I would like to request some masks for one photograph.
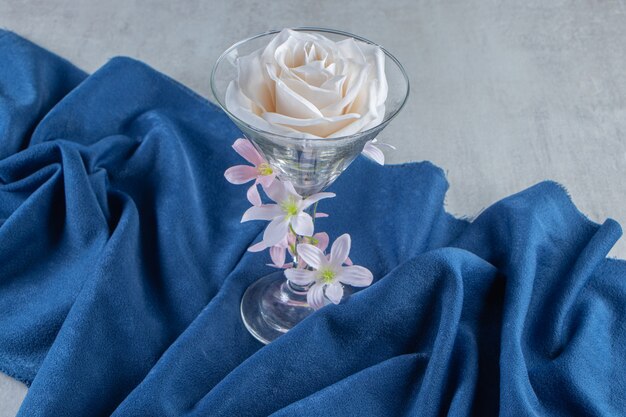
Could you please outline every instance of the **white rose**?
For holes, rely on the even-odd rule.
[[[225,100],[226,108],[244,122],[259,129],[279,134],[305,138],[320,137],[329,138],[350,135],[373,127],[381,123],[384,117],[388,87],[385,75],[385,56],[380,48],[351,38],[336,43],[321,35],[285,29],[275,36],[267,46],[249,55],[237,58],[238,77],[228,85]]]

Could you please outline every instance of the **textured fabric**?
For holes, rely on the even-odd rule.
[[[443,208],[447,183],[441,170],[428,163],[381,167],[359,158],[330,189],[339,196],[320,205],[331,217],[317,221],[333,238],[346,231],[353,236],[352,260],[373,270],[377,281],[341,305],[326,307],[265,348],[245,330],[239,316],[239,302],[246,286],[273,269],[266,266],[270,256],[246,252],[246,248],[261,237],[263,222],[238,222],[247,205],[244,188],[226,183],[223,170],[242,161],[229,146],[240,133],[216,107],[138,61],[116,57],[91,76],[13,34],[0,31],[0,370],[30,385],[20,416],[274,416],[597,415],[626,414],[626,264],[605,257],[622,232],[612,219],[598,226],[579,213],[560,186],[547,181],[495,204],[470,223],[450,217]]]

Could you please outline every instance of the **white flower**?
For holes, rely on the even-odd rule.
[[[286,277],[295,284],[305,286],[313,283],[307,293],[307,302],[313,309],[318,309],[324,306],[324,295],[335,304],[339,303],[343,295],[343,288],[342,283],[358,287],[368,286],[372,283],[373,275],[369,270],[361,266],[343,266],[348,258],[351,244],[350,234],[344,234],[335,240],[332,246],[330,256],[326,256],[318,247],[308,244],[298,244],[296,253],[314,270],[298,269],[289,269],[285,270]]]
[[[226,108],[243,121],[257,128],[274,133],[305,138],[316,137],[336,137],[354,134],[380,124],[384,117],[388,86],[385,74],[385,56],[380,47],[349,38],[336,43],[318,34],[284,29],[264,48],[237,59],[238,77],[228,85],[225,100]]]
[[[322,192],[303,199],[295,190],[291,182],[274,181],[270,186],[264,189],[269,198],[276,203],[250,207],[243,215],[241,222],[253,220],[270,220],[269,224],[264,231],[263,240],[249,248],[250,251],[259,251],[276,245],[283,241],[287,236],[291,227],[296,234],[302,236],[313,236],[314,226],[312,217],[304,210],[318,201],[327,198],[334,197],[335,193]]]

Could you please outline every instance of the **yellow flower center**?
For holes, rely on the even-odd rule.
[[[273,174],[273,170],[271,166],[267,163],[261,163],[257,168],[260,175],[265,176],[271,175]]]
[[[281,203],[281,207],[284,212],[285,212],[287,216],[294,216],[298,214],[299,210],[298,205],[296,200],[292,198],[289,198],[289,199]]]
[[[329,284],[333,282],[336,275],[334,271],[330,269],[323,269],[319,271],[320,280],[325,284]]]

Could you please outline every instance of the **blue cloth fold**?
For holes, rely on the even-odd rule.
[[[265,348],[247,332],[239,317],[239,301],[248,284],[273,270],[265,265],[270,257],[245,251],[262,234],[263,222],[239,223],[247,204],[244,188],[226,183],[223,170],[242,161],[229,146],[240,134],[220,109],[139,61],[117,57],[89,76],[65,61],[10,32],[0,32],[0,370],[30,385],[19,416],[276,416],[603,415],[626,415],[626,264],[605,257],[622,232],[616,221],[594,224],[581,215],[560,185],[547,181],[492,205],[471,223],[453,218],[443,209],[447,183],[441,170],[426,162],[380,167],[360,157],[331,188],[339,197],[321,203],[331,216],[316,223],[333,238],[348,231],[353,237],[352,260],[373,270],[376,283],[352,296],[345,304],[326,307]]]

